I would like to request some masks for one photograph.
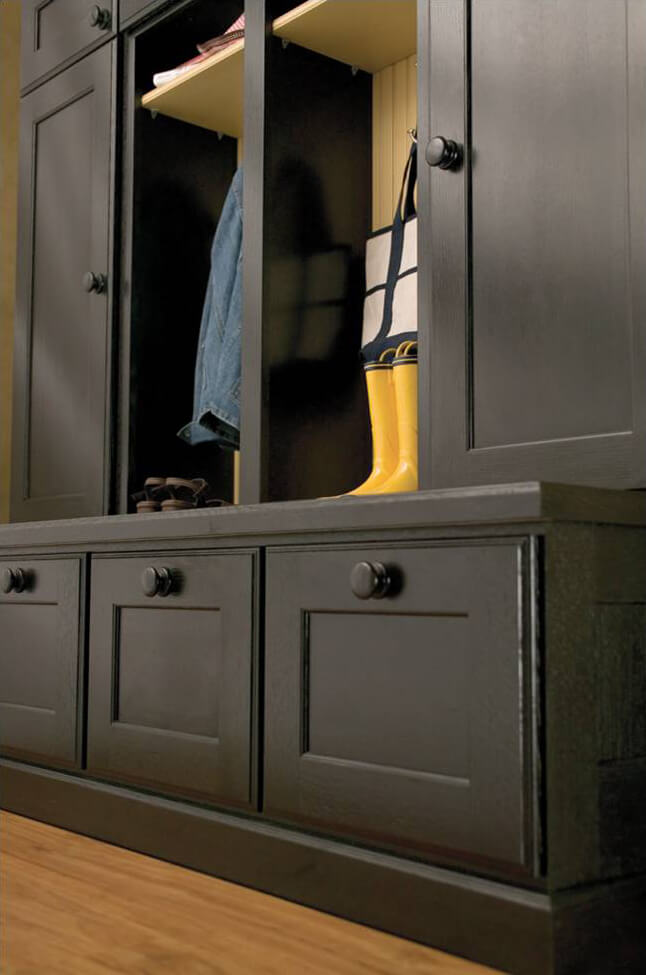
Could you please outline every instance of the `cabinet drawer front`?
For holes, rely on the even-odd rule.
[[[527,871],[533,867],[532,778],[530,770],[533,741],[529,706],[532,675],[528,617],[529,542],[508,541],[415,547],[270,552],[267,564],[266,720],[265,808],[270,814],[387,845],[408,848],[453,859],[475,858]],[[357,599],[350,584],[352,569],[361,562],[382,563],[393,580],[384,598]]]
[[[134,782],[158,789],[243,805],[251,803],[251,765],[252,651],[254,636],[254,555],[247,552],[218,555],[156,555],[144,558],[102,557],[93,560],[89,678],[88,766],[91,771],[110,778]],[[171,592],[147,597],[143,588],[143,577],[154,578],[171,578]]]
[[[80,598],[83,560],[77,558],[30,560],[18,559],[0,562],[0,579],[10,572],[16,578],[20,569],[24,576],[25,590],[0,593],[0,740],[3,754],[64,766],[77,766],[80,759],[80,687],[83,681],[80,654]]]
[[[22,72],[21,83],[24,88],[71,59],[115,36],[117,9],[117,0],[101,0],[97,3],[92,0],[22,0]]]

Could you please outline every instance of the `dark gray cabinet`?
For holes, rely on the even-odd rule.
[[[22,6],[21,62],[22,68],[21,85],[27,87],[43,76],[113,37],[116,33],[117,5],[118,0],[100,0],[99,4],[90,0],[21,0]]]
[[[111,206],[110,199],[112,151],[111,120],[114,45],[108,44],[31,93],[22,100],[20,161],[18,279],[14,363],[14,449],[12,471],[12,519],[33,520],[104,514],[107,509],[107,465],[110,431],[108,416],[111,288]]]
[[[126,780],[165,791],[204,796],[216,802],[249,805],[255,793],[251,784],[252,710],[252,667],[255,632],[254,555],[237,553],[184,556],[173,554],[131,558],[96,558],[93,562],[90,624],[89,679],[88,770],[103,777]],[[160,579],[160,592],[150,597],[143,590]]]
[[[170,5],[173,0],[120,0],[120,18],[121,24],[127,27],[139,16],[145,15],[160,8],[165,5]]]
[[[0,598],[0,749],[6,755],[70,767],[79,765],[81,748],[80,723],[82,668],[80,631],[81,594],[83,559],[77,558],[27,560],[17,558],[0,562],[0,578],[3,582]],[[3,592],[11,584],[11,592]]]
[[[425,135],[442,135],[465,144],[465,165],[455,172],[422,166],[421,180],[430,190],[426,230],[427,287],[422,287],[422,300],[432,306],[431,338],[425,352],[426,378],[422,385],[422,413],[432,417],[432,433],[426,431],[423,447],[427,485],[440,487],[537,478],[616,487],[643,487],[646,483],[646,276],[646,7],[641,0],[476,0],[429,3],[430,115],[420,121]]]
[[[529,542],[510,541],[462,544],[270,551],[267,560],[265,811],[272,816],[352,836],[376,844],[411,848],[428,855],[497,861],[520,871],[533,871],[536,848],[532,815],[531,747],[534,733],[532,712],[533,640],[528,625],[530,601],[527,572]],[[384,567],[392,582],[383,598],[359,599],[353,590],[353,570],[359,565],[369,575],[368,565]]]

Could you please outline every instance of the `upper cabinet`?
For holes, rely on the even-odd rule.
[[[422,411],[432,419],[423,447],[427,487],[535,479],[629,488],[646,486],[646,6],[639,0],[444,0],[430,3],[426,35],[430,48],[430,113],[421,120],[425,147],[432,136],[464,144],[464,164],[452,170],[423,165],[422,180],[430,183],[429,210],[422,214],[427,289],[421,297],[431,308],[431,343],[425,343]]]
[[[25,88],[67,62],[102,44],[116,34],[117,0],[103,0],[99,3],[94,3],[89,0],[22,0],[22,72],[21,85]]]
[[[108,417],[109,325],[112,284],[110,269],[111,211],[110,202],[112,71],[113,45],[108,44],[23,98],[21,120],[18,267],[14,371],[14,412],[12,516],[15,521],[107,514],[107,460],[110,434]]]
[[[642,0],[433,0],[259,0],[246,6],[244,33],[227,46],[209,43],[239,25],[244,5],[232,0],[104,0],[29,0],[23,4],[23,139],[16,391],[15,519],[133,511],[132,497],[150,476],[204,477],[216,497],[245,504],[343,496],[367,479],[372,459],[371,401],[361,362],[368,240],[392,224],[414,130],[418,130],[416,276],[405,280],[407,313],[419,336],[419,486],[423,489],[540,479],[629,489],[646,486],[646,128],[646,8]],[[216,320],[205,301],[212,276],[214,239],[235,173],[244,162],[244,179],[235,222],[236,318],[228,369],[199,374],[201,324]],[[240,458],[218,445],[203,394],[210,383],[229,392]],[[111,340],[111,233],[119,220],[119,273],[114,345]],[[110,207],[112,167],[118,187],[118,210]],[[119,356],[109,403],[110,354]],[[185,431],[200,408],[202,424],[190,435]]]

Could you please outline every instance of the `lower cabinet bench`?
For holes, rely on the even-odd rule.
[[[0,529],[0,795],[3,807],[419,940],[517,975],[611,975],[646,971],[646,835],[642,814],[646,785],[646,499],[617,492],[533,484],[491,489],[417,493],[381,506],[366,501],[293,503],[254,508],[5,526]]]

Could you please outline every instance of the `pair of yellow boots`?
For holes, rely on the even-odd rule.
[[[367,480],[349,494],[355,496],[415,491],[418,487],[418,405],[417,342],[407,340],[394,349],[386,350],[377,362],[366,364],[365,369],[373,444],[373,468]]]

